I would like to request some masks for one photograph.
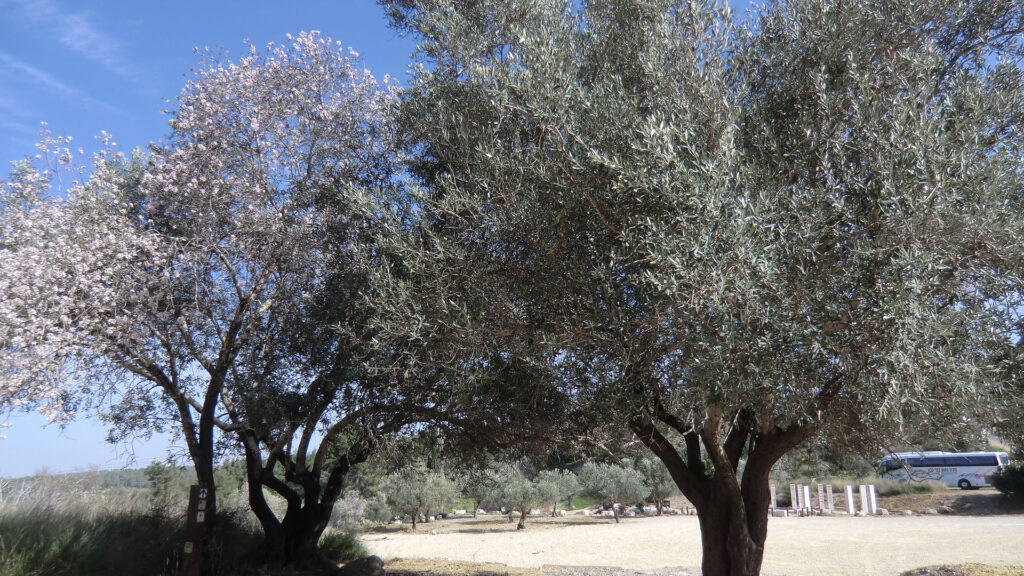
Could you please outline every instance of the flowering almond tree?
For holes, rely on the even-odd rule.
[[[314,429],[332,417],[354,426],[363,422],[352,413],[352,394],[344,405],[336,401],[359,361],[361,269],[369,262],[360,243],[364,207],[377,205],[362,189],[386,180],[391,143],[386,118],[392,93],[355,62],[356,56],[315,33],[303,33],[284,46],[257,50],[233,63],[205,62],[182,92],[172,113],[170,140],[145,160],[100,159],[86,182],[61,194],[43,194],[46,175],[24,170],[4,191],[0,326],[4,397],[54,406],[64,397],[109,400],[108,416],[118,434],[145,431],[172,421],[186,442],[199,482],[210,489],[209,518],[215,518],[213,468],[218,436],[229,444],[241,439],[249,458],[251,502],[267,534],[271,557],[279,563],[304,560],[286,552],[288,533],[263,503],[263,484],[292,496],[297,490],[286,483],[295,479],[306,502],[329,511],[341,491],[320,491],[322,454],[307,470],[304,461]],[[299,434],[302,455],[277,479],[273,467],[289,460],[281,434]],[[319,516],[302,522],[290,516],[285,526],[317,526]],[[260,461],[259,443],[276,449],[266,463]],[[340,436],[338,429],[325,437],[329,441]]]
[[[157,234],[138,229],[130,204],[122,200],[119,190],[140,173],[138,158],[126,161],[119,155],[104,152],[95,158],[89,180],[83,184],[74,179],[82,174],[71,166],[73,161],[68,138],[57,138],[44,131],[36,161],[19,161],[0,189],[0,295],[0,353],[3,359],[0,375],[0,397],[5,408],[36,407],[51,421],[69,418],[83,399],[103,398],[121,375],[143,372],[142,357],[158,354],[155,341],[145,336],[146,327],[128,326],[122,316],[126,310],[161,326],[173,321],[157,294],[136,288],[165,281],[172,248]]]

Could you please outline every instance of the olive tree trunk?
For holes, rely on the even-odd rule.
[[[766,539],[770,499],[769,474],[772,467],[784,454],[808,438],[813,432],[812,426],[795,424],[788,427],[754,432],[749,418],[742,414],[735,417],[730,433],[724,442],[717,437],[722,415],[713,413],[704,421],[704,428],[699,431],[684,426],[669,415],[663,413],[664,421],[677,425],[687,446],[680,451],[660,432],[651,419],[635,418],[629,425],[644,444],[664,462],[679,488],[695,507],[701,528],[702,548],[702,572],[704,576],[757,576],[760,572]],[[747,459],[741,476],[737,473],[740,457],[745,454]],[[704,466],[704,454],[712,461],[713,472]]]

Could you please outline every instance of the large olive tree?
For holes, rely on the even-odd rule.
[[[792,1],[770,4],[746,27],[737,27],[727,10],[710,2],[647,0],[433,2],[428,0],[386,1],[395,25],[419,37],[422,63],[403,101],[402,123],[431,236],[417,265],[443,279],[444,296],[418,320],[432,335],[484,334],[486,343],[553,369],[579,408],[581,423],[625,425],[661,460],[701,518],[704,574],[758,574],[768,528],[768,471],[784,454],[816,435],[881,446],[910,416],[940,429],[984,409],[987,395],[999,393],[988,345],[1000,342],[1006,267],[1018,261],[1022,83],[1018,60],[1024,14],[1019,3],[946,0],[905,3]]]

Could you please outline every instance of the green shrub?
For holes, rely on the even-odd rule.
[[[357,536],[354,532],[330,532],[323,535],[318,545],[320,553],[328,560],[337,563],[342,563],[368,555],[368,553],[359,542]]]
[[[1015,465],[1005,469],[999,474],[993,477],[992,483],[995,488],[1004,494],[1016,497],[1024,497],[1024,467],[1019,465]]]
[[[373,524],[387,524],[392,520],[393,512],[386,502],[383,496],[379,496],[375,499],[367,501],[363,511],[363,517],[364,521]]]

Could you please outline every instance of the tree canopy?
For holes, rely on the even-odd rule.
[[[471,288],[445,309],[446,323],[478,335],[482,323],[495,345],[554,368],[585,422],[622,422],[662,460],[701,518],[705,574],[757,574],[767,526],[768,472],[780,456],[814,436],[878,447],[899,434],[903,421],[926,421],[941,429],[970,418],[985,422],[1004,388],[993,370],[991,349],[1008,343],[1006,295],[1020,289],[1010,270],[1020,261],[1022,9],[1019,3],[946,0],[895,4],[786,0],[767,5],[750,24],[739,26],[719,3],[658,0],[520,3],[500,0],[452,4],[397,0],[387,3],[396,26],[419,37],[422,65],[403,101],[401,124],[416,154],[411,169],[425,188],[420,203],[435,222],[433,251],[423,255],[423,270],[441,269]]]

